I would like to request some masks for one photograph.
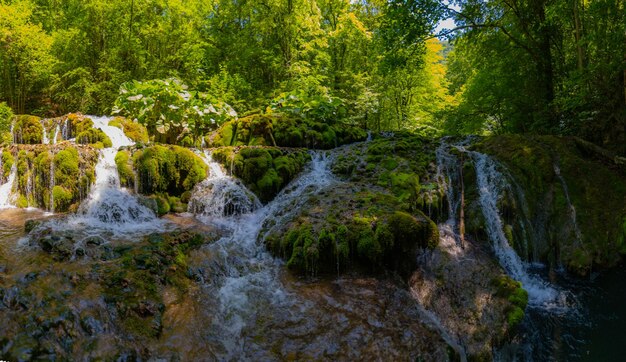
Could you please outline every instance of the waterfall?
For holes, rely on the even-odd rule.
[[[553,166],[555,174],[561,183],[564,194],[568,208],[573,229],[575,234],[576,240],[580,246],[582,244],[582,234],[578,225],[575,206],[573,204],[570,197],[567,184],[565,180],[561,174],[559,165],[555,162]]]
[[[451,220],[446,223],[449,229],[456,235],[458,224],[458,217],[460,206],[460,191],[456,191],[460,183],[460,173],[459,168],[463,166],[458,158],[450,150],[454,149],[461,154],[465,154],[473,163],[475,167],[477,187],[480,207],[485,219],[486,229],[494,252],[500,264],[510,277],[522,283],[529,295],[529,302],[530,306],[549,307],[561,307],[564,303],[565,294],[559,291],[553,286],[527,270],[527,266],[510,245],[504,230],[504,226],[498,206],[498,200],[504,191],[512,189],[507,179],[498,169],[498,164],[487,155],[474,151],[468,151],[465,147],[469,144],[469,139],[455,145],[448,145],[444,139],[437,153],[440,174],[439,178],[447,194]]]
[[[265,249],[261,240],[272,231],[272,227],[264,224],[276,225],[296,212],[308,200],[304,195],[314,194],[326,188],[335,181],[330,170],[330,162],[324,153],[315,153],[307,170],[280,192],[274,200],[250,213],[234,217],[207,220],[228,229],[229,233],[215,243],[205,246],[213,257],[209,262],[210,276],[205,285],[208,294],[216,296],[217,300],[208,301],[217,304],[210,307],[217,310],[212,325],[207,330],[223,347],[225,355],[216,359],[232,360],[244,354],[246,347],[241,342],[242,334],[248,323],[254,324],[256,316],[272,314],[267,308],[276,308],[280,310],[287,310],[291,308],[294,316],[299,315],[304,305],[290,297],[285,290],[279,277],[281,262],[273,258]],[[221,170],[212,170],[219,174]]]
[[[50,172],[49,180],[50,196],[49,200],[50,204],[50,212],[54,213],[54,195],[53,191],[55,184],[55,178],[54,171],[55,173],[54,162],[54,152],[52,149],[52,152],[50,164],[50,168],[49,172]]]
[[[13,207],[13,202],[14,202],[12,193],[15,180],[17,176],[17,168],[16,164],[12,164],[11,172],[6,182],[0,185],[0,209],[5,208]]]
[[[188,211],[201,218],[212,218],[249,213],[261,207],[261,203],[255,195],[243,186],[241,181],[226,175],[223,171],[219,163],[213,161],[210,153],[205,152],[203,159],[209,168],[209,176],[195,187],[188,207]]]
[[[77,214],[67,221],[72,225],[81,226],[89,230],[103,229],[115,233],[125,233],[142,232],[162,229],[164,224],[157,218],[154,212],[138,202],[138,200],[125,189],[121,188],[115,157],[119,147],[129,146],[134,144],[119,128],[108,126],[109,117],[90,117],[94,123],[94,127],[99,128],[111,139],[113,146],[102,150],[95,170],[96,180],[88,196],[81,204]]]
[[[54,134],[52,141],[52,143],[54,146],[57,142],[58,136],[60,132],[60,127],[57,123]]]
[[[49,136],[45,127],[44,120],[41,120],[40,122],[42,126],[43,131],[42,132],[42,144],[50,144]]]
[[[64,140],[68,140],[70,135],[69,132],[69,118],[66,118],[63,123],[63,126],[61,130],[62,139]]]

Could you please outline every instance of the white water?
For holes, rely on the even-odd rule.
[[[545,308],[564,308],[566,303],[566,295],[547,282],[529,272],[528,267],[509,244],[504,231],[504,227],[498,207],[498,200],[505,189],[511,189],[505,176],[498,171],[496,162],[486,155],[475,151],[469,151],[465,148],[471,140],[467,139],[455,145],[448,144],[444,141],[437,151],[438,169],[438,179],[445,191],[447,196],[449,209],[449,218],[444,225],[439,225],[445,230],[450,230],[450,233],[442,233],[442,235],[452,234],[458,242],[458,223],[460,204],[460,191],[454,187],[459,188],[461,177],[459,169],[463,166],[460,158],[449,150],[454,149],[467,156],[475,165],[477,187],[479,192],[479,201],[485,220],[488,235],[495,254],[504,270],[514,279],[521,282],[524,288],[529,293],[529,305]]]
[[[54,146],[57,142],[58,137],[60,132],[60,127],[57,123],[54,134],[52,141],[52,143]]]
[[[287,186],[273,201],[251,213],[234,217],[206,219],[204,220],[227,228],[230,233],[213,244],[207,246],[209,253],[214,256],[210,266],[210,278],[207,282],[208,293],[217,295],[216,307],[219,312],[215,314],[210,333],[218,336],[223,347],[225,356],[219,359],[234,359],[244,354],[246,348],[242,342],[242,332],[249,324],[254,324],[257,317],[272,313],[267,308],[294,309],[299,310],[305,307],[297,302],[285,291],[279,278],[280,263],[267,252],[261,242],[276,224],[273,224],[262,233],[263,225],[270,221],[279,222],[298,210],[306,201],[306,195],[314,194],[328,187],[335,181],[330,170],[330,162],[324,153],[315,153],[307,171]]]
[[[17,175],[17,168],[16,164],[13,164],[11,170],[11,171],[6,183],[0,185],[0,209],[5,208],[9,208],[14,207],[14,199],[13,201],[14,196],[12,192],[15,179]]]
[[[572,204],[570,197],[567,184],[560,171],[560,167],[556,163],[553,165],[555,174],[561,183],[566,200],[568,207],[569,212],[576,239],[576,240],[580,246],[582,243],[582,234],[578,226],[575,206]]]
[[[45,127],[43,119],[40,123],[41,123],[43,129],[42,133],[42,143],[48,145],[46,144],[50,144],[50,139],[49,141],[48,133]]]
[[[55,178],[54,171],[55,173],[54,162],[54,150],[52,150],[51,160],[50,165],[49,174],[50,172],[49,187],[50,193],[49,197],[50,203],[50,212],[54,213],[54,195],[53,191],[55,184]]]
[[[95,170],[96,180],[87,198],[80,206],[77,215],[70,217],[67,221],[70,225],[81,226],[88,232],[92,229],[96,232],[104,230],[119,234],[142,232],[161,229],[165,224],[157,218],[153,211],[140,204],[137,199],[125,189],[121,188],[115,157],[119,147],[130,146],[134,144],[119,128],[108,126],[109,117],[90,117],[94,123],[94,127],[99,128],[111,139],[113,146],[103,149]]]
[[[203,159],[209,168],[209,176],[195,187],[188,206],[188,211],[193,214],[198,218],[204,220],[239,214],[247,214],[261,207],[262,206],[257,197],[244,186],[240,181],[225,174],[222,169],[219,163],[213,161],[210,153],[205,152]]]
[[[553,286],[537,277],[528,273],[525,265],[515,251],[510,245],[505,235],[502,220],[497,205],[498,198],[506,184],[506,180],[498,170],[494,161],[486,155],[476,152],[469,152],[475,163],[479,200],[486,223],[487,231],[495,253],[501,265],[513,279],[520,281],[528,293],[530,305],[544,307],[559,307],[566,297]]]

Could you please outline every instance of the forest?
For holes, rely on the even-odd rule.
[[[624,154],[626,150],[626,97],[625,93],[626,13],[622,0],[550,0],[446,1],[430,0],[349,1],[343,0],[196,1],[4,0],[0,6],[0,98],[17,114],[56,116],[71,112],[109,115],[124,83],[173,79],[197,92],[207,94],[211,102],[228,104],[240,115],[265,111],[273,104],[296,100],[298,110],[375,130],[405,130],[430,135],[454,134],[521,133],[576,135]],[[435,29],[441,19],[454,19],[453,29]]]

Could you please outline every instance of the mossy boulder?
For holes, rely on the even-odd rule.
[[[205,179],[207,175],[207,166],[201,158],[188,149],[177,146],[166,146],[156,145],[135,151],[132,157],[133,165],[139,183],[138,188],[139,192],[146,195],[150,195],[160,193],[166,193],[171,196],[175,196],[180,197],[184,192],[191,191],[195,185]],[[123,163],[123,156],[119,156],[117,160]],[[122,169],[128,177],[128,173],[122,166]]]
[[[288,150],[272,147],[244,147],[237,150],[229,147],[225,147],[216,150],[212,153],[213,157],[235,176],[241,179],[248,188],[257,195],[262,202],[267,202],[274,198],[280,191],[284,187],[299,174],[310,157],[308,153],[302,150]]]
[[[510,302],[505,311],[508,324],[511,327],[518,325],[523,319],[525,313],[525,309],[528,303],[528,294],[526,290],[524,290],[521,283],[514,280],[507,276],[502,276],[493,280],[493,284],[497,287],[497,296],[505,298]]]
[[[368,191],[364,188],[355,188],[345,185],[338,185],[330,191],[317,195],[311,195],[301,201],[304,206],[293,218],[280,225],[269,224],[265,243],[272,253],[285,259],[289,268],[296,272],[310,275],[339,273],[348,270],[359,270],[369,273],[382,273],[386,271],[395,271],[406,278],[416,267],[417,256],[425,250],[436,247],[439,237],[437,226],[421,212],[411,213],[400,211],[401,205],[395,197],[382,191],[374,192]]]
[[[95,168],[99,155],[97,151],[91,147],[63,143],[54,146],[44,145],[14,145],[4,151],[5,157],[12,156],[17,169],[17,207],[37,207],[47,210],[53,210],[57,212],[65,212],[88,195],[91,186],[95,179]],[[60,196],[58,200],[54,200],[56,195]],[[55,193],[54,186],[58,186]]]
[[[77,134],[76,138],[76,142],[80,144],[90,144],[97,145],[98,148],[103,148],[111,147],[112,143],[110,139],[101,129],[90,128]]]
[[[41,123],[41,119],[39,117],[28,115],[17,115],[14,119],[14,126],[13,130],[14,138],[14,143],[23,144],[41,144],[43,141],[43,133],[44,129]]]
[[[130,152],[126,150],[122,150],[117,153],[115,157],[115,161],[118,171],[121,186],[129,188],[134,189],[135,185],[135,181],[136,175],[133,169],[133,165]]]
[[[0,180],[4,183],[7,178],[9,177],[13,166],[15,162],[15,159],[11,151],[7,150],[3,150],[0,156],[1,158],[2,168],[0,169],[1,175]]]

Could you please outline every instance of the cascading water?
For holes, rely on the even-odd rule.
[[[223,347],[222,357],[228,359],[235,358],[244,354],[245,346],[241,343],[242,331],[261,314],[273,314],[266,309],[271,308],[286,310],[291,308],[300,309],[305,306],[294,301],[285,290],[279,278],[280,262],[274,259],[257,240],[272,232],[270,228],[260,235],[264,224],[270,220],[276,224],[298,210],[306,201],[306,195],[313,194],[331,185],[335,180],[330,171],[329,160],[324,153],[316,153],[307,171],[285,188],[273,201],[251,213],[227,218],[221,217],[219,209],[215,218],[206,218],[207,222],[214,223],[228,229],[229,234],[213,244],[207,246],[209,252],[213,257],[208,268],[212,272],[206,284],[209,294],[217,296],[215,308],[219,311],[213,320],[213,325],[209,332]],[[221,169],[211,169],[215,176],[223,174]],[[227,198],[229,193],[219,193]],[[219,205],[227,203],[215,200]]]
[[[14,164],[11,169],[10,174],[6,182],[0,185],[0,209],[13,207],[13,188],[15,180],[17,176],[17,166]]]
[[[498,199],[505,189],[511,188],[503,174],[499,172],[497,163],[487,155],[466,149],[468,139],[456,145],[448,145],[444,140],[437,152],[437,156],[439,167],[440,179],[448,197],[450,217],[448,230],[455,234],[458,230],[458,216],[460,205],[460,197],[454,186],[459,185],[461,177],[458,168],[462,167],[461,161],[449,150],[454,149],[461,154],[466,155],[474,164],[475,168],[480,207],[484,216],[488,235],[497,258],[504,269],[513,279],[520,281],[529,294],[529,305],[540,307],[563,307],[565,303],[565,295],[553,286],[536,276],[529,273],[525,264],[510,245],[505,233],[503,224],[498,206]],[[446,235],[445,231],[442,235]]]
[[[70,133],[69,124],[69,119],[66,118],[63,123],[63,126],[61,130],[62,139],[65,140],[69,139],[69,131]]]
[[[553,166],[555,174],[561,183],[564,194],[568,208],[572,225],[576,239],[576,240],[580,246],[582,243],[582,234],[578,225],[577,220],[576,211],[575,207],[571,201],[567,184],[565,180],[561,174],[559,165],[555,162]]]
[[[50,194],[49,198],[50,202],[50,212],[54,213],[54,192],[53,192],[55,185],[55,174],[54,176],[55,171],[54,164],[55,164],[54,159],[54,151],[52,150],[51,160],[50,165],[49,174],[50,172],[49,179],[49,190]]]
[[[60,127],[57,123],[54,134],[52,141],[52,143],[54,146],[57,142],[60,131]]]
[[[119,128],[108,126],[109,117],[91,117],[95,128],[99,128],[112,140],[112,147],[103,149],[99,160],[96,166],[96,180],[86,200],[80,205],[78,214],[68,220],[72,224],[82,225],[87,229],[103,229],[115,232],[125,233],[132,232],[142,232],[161,228],[163,224],[150,209],[139,203],[137,199],[126,190],[120,187],[119,175],[115,161],[115,156],[119,147],[130,146],[134,144]]]
[[[226,175],[222,170],[220,164],[212,160],[210,153],[205,152],[203,159],[209,168],[210,176],[195,187],[187,210],[200,218],[212,218],[249,213],[261,207],[262,206],[258,199],[253,193],[246,189],[240,181]]]
[[[48,133],[45,127],[44,121],[42,119],[41,123],[42,127],[42,143],[48,145],[46,144],[50,144],[50,142],[49,138]]]

